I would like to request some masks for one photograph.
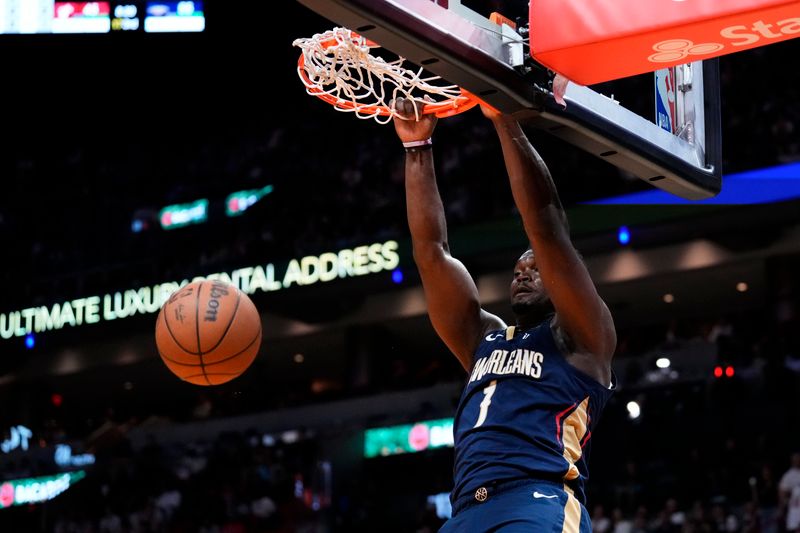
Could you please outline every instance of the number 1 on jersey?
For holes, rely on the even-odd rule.
[[[497,380],[492,380],[488,386],[483,389],[484,398],[480,405],[480,411],[478,419],[476,423],[473,428],[477,428],[483,424],[487,416],[492,397],[495,392],[497,384]]]

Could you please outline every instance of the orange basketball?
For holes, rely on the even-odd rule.
[[[216,280],[205,280],[191,283],[176,291],[162,307],[157,318],[155,338],[157,347],[162,360],[171,371],[183,380],[199,385],[217,385],[230,381],[243,373],[253,362],[259,350],[262,336],[261,319],[255,306],[249,297],[231,284]]]

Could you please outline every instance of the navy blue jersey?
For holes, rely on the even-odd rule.
[[[523,330],[512,327],[487,334],[477,349],[469,379],[461,397],[454,423],[455,457],[453,501],[493,483],[522,479],[542,479],[563,482],[581,503],[585,503],[583,485],[588,475],[589,441],[593,427],[613,390],[603,386],[594,379],[569,364],[556,345],[548,320],[534,328]]]

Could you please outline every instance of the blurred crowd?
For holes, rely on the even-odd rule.
[[[587,493],[595,531],[617,533],[707,532],[744,533],[790,533],[800,525],[800,436],[793,428],[800,426],[800,290],[794,268],[800,257],[784,257],[771,266],[769,296],[763,308],[704,319],[688,319],[620,332],[620,347],[615,366],[621,383],[592,439],[591,475]],[[147,404],[136,402],[139,413],[113,405],[102,426],[78,435],[60,429],[87,415],[83,410],[66,410],[46,428],[33,428],[40,447],[83,438],[98,462],[87,467],[88,477],[48,504],[0,510],[0,523],[62,533],[115,532],[369,532],[373,531],[431,533],[445,520],[428,498],[449,491],[453,450],[446,448],[397,456],[361,459],[358,443],[363,426],[342,428],[339,433],[306,431],[273,436],[254,429],[227,431],[203,440],[162,440],[158,428],[188,422],[235,420],[236,416],[270,409],[268,394],[263,406],[238,404],[220,388],[218,396],[204,390],[194,405],[185,404],[166,425],[147,421]],[[398,374],[374,373],[370,389],[342,391],[340,398],[414,390],[427,384],[393,364]],[[46,463],[2,460],[0,466],[6,479],[48,474]],[[423,406],[408,405],[408,416],[449,417],[451,412],[434,412]],[[309,381],[295,405],[300,406],[327,401],[316,396]],[[456,370],[433,377],[430,383],[462,380]],[[132,441],[127,435],[138,426],[149,434],[145,443]],[[668,369],[657,367],[649,353],[672,359]],[[409,417],[382,419],[380,425],[413,422]],[[730,374],[713,372],[716,367],[733,369]],[[350,449],[344,457],[335,450]],[[31,419],[48,419],[36,413]],[[337,449],[336,443],[352,442]]]
[[[48,304],[62,299],[144,283],[154,283],[269,260],[290,258],[406,234],[402,184],[402,153],[390,124],[383,126],[332,110],[329,105],[298,91],[286,95],[288,105],[302,116],[277,114],[268,118],[231,115],[222,129],[195,116],[176,115],[176,120],[139,138],[127,124],[110,125],[75,136],[69,135],[69,125],[55,123],[53,132],[16,136],[0,159],[7,189],[0,202],[0,241],[7,255],[14,258],[0,274],[3,285],[14,287],[3,301],[3,308]],[[800,118],[800,103],[791,70],[773,67],[780,58],[791,59],[792,47],[775,46],[721,59],[724,172],[729,173],[799,160],[800,146],[795,128]],[[490,125],[475,111],[440,121],[435,147],[441,188],[451,228],[508,216],[513,212],[498,145]],[[542,133],[531,132],[559,185],[563,203],[569,207],[579,202],[647,188],[647,184]],[[596,87],[648,118],[653,108],[651,76],[640,76]],[[209,220],[202,225],[170,231],[159,229],[158,212],[163,206],[209,198]],[[272,184],[275,191],[235,220],[224,216],[224,199],[234,191],[262,188]],[[139,220],[141,232],[133,232],[133,222]],[[28,283],[13,283],[24,276]],[[769,52],[769,61],[758,61]]]

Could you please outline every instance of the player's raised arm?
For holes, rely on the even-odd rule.
[[[395,104],[396,110],[408,120],[395,118],[394,123],[399,138],[406,145],[405,184],[408,222],[412,239],[414,258],[421,276],[430,319],[437,333],[466,369],[470,370],[473,355],[485,331],[505,327],[504,323],[497,317],[481,310],[476,284],[461,262],[451,256],[448,244],[445,214],[436,181],[432,148],[429,142],[436,124],[436,117],[423,114],[418,122],[414,117],[414,101],[399,98]]]
[[[568,350],[574,353],[595,356],[606,368],[616,348],[616,334],[611,314],[599,295],[582,260],[570,240],[568,222],[549,171],[543,160],[528,140],[518,122],[511,117],[484,107],[483,112],[493,122],[500,140],[514,200],[519,211],[534,254],[536,267],[556,312],[556,327]]]

